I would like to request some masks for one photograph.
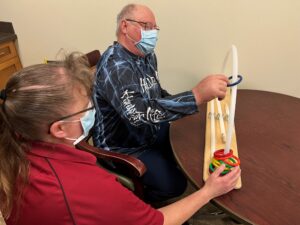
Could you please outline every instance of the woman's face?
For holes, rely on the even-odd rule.
[[[65,136],[64,137],[60,139],[63,143],[74,146],[73,145],[74,139],[76,139],[82,135],[83,133],[83,129],[81,125],[80,119],[84,116],[87,110],[90,106],[91,100],[82,86],[78,86],[78,87],[73,88],[72,95],[73,93],[73,97],[68,106],[66,106],[68,110],[66,115],[63,115],[63,119],[57,121],[54,123],[59,123],[59,125],[60,129],[64,132]]]

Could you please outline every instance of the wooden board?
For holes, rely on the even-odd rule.
[[[222,140],[221,130],[220,125],[219,119],[217,119],[218,110],[216,100],[212,100],[214,103],[214,111],[215,116],[211,116],[210,112],[211,110],[211,102],[207,102],[206,124],[205,142],[204,159],[203,179],[206,181],[210,175],[209,171],[209,167],[213,154],[211,151],[211,120],[214,119],[215,123],[215,145],[216,149],[214,150],[225,149],[225,144]],[[230,89],[228,89],[227,94],[224,100],[220,101],[223,115],[225,128],[225,132],[227,132],[228,122],[228,116],[225,109],[227,104],[229,110],[230,104]],[[232,136],[231,149],[233,150],[233,154],[238,157],[238,152],[236,135],[235,130],[235,128]],[[240,177],[235,188],[235,189],[239,189],[242,185],[241,181],[241,177]]]

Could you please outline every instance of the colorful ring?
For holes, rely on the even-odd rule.
[[[214,152],[214,157],[218,159],[222,159],[220,160],[225,159],[231,157],[233,155],[233,151],[232,150],[228,151],[230,152],[224,155],[224,149],[221,149]]]
[[[216,170],[215,169],[211,163],[209,167],[209,172],[212,173]],[[224,175],[230,172],[230,170],[226,170],[222,171],[221,175]]]
[[[238,157],[233,155],[233,151],[231,149],[228,154],[224,154],[224,149],[221,149],[214,152],[214,157],[213,157],[209,166],[209,172],[212,173],[214,172],[216,168],[217,168],[223,164],[225,165],[225,169],[221,172],[221,175],[224,175],[230,172],[232,168],[240,165],[240,161]]]
[[[231,87],[239,84],[239,82],[240,84],[243,78],[241,75],[238,75],[239,80],[237,80],[237,81],[233,83],[227,84],[227,87]],[[229,80],[233,78],[231,75],[228,79],[229,79]]]
[[[239,158],[233,155],[232,158],[227,159],[226,158],[224,162],[229,165],[233,167],[239,166],[240,165],[240,161]],[[231,162],[229,162],[230,159]]]

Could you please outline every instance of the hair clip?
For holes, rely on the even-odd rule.
[[[6,99],[7,95],[6,94],[6,90],[4,89],[3,88],[0,92],[0,99],[2,99],[4,101]]]

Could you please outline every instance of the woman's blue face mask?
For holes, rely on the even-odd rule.
[[[67,122],[80,122],[83,130],[83,134],[77,138],[70,138],[66,137],[65,139],[70,140],[74,140],[73,145],[75,145],[77,144],[86,137],[88,136],[90,130],[93,126],[95,121],[95,110],[94,106],[92,106],[91,102],[90,102],[87,108],[81,111],[64,117],[56,121]],[[84,116],[79,119],[75,120],[66,120],[66,119],[81,113],[82,113],[85,112]],[[55,120],[54,122],[56,122]],[[53,124],[52,122],[51,124]]]

